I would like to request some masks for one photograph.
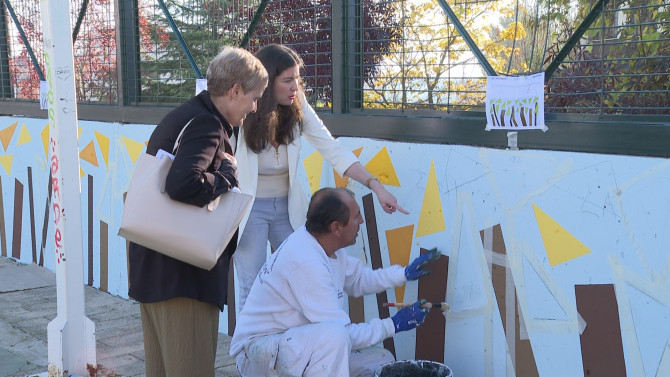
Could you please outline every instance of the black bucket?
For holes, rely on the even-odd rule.
[[[402,361],[397,361],[385,364],[376,369],[374,376],[377,377],[453,377],[451,370],[445,365],[434,361],[418,360],[404,360]]]

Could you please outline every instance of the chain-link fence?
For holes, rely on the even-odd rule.
[[[523,75],[546,71],[545,108],[547,112],[610,114],[670,114],[670,5],[662,0],[574,0],[497,0],[493,1],[377,0],[278,0],[274,1],[252,0],[72,0],[70,4],[73,27],[77,99],[84,103],[152,106],[181,103],[195,93],[195,79],[205,76],[207,64],[223,45],[244,45],[252,51],[268,43],[282,43],[295,49],[304,59],[303,81],[310,102],[320,109],[332,109],[334,101],[343,104],[336,111],[360,110],[365,112],[412,111],[439,113],[446,111],[483,111],[487,75]],[[43,64],[40,7],[38,0],[6,0],[0,3],[4,16],[0,22],[0,90],[5,100],[37,101],[39,94],[40,70]]]

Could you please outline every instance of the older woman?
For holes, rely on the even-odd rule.
[[[214,376],[214,364],[217,345],[219,312],[227,302],[227,278],[231,256],[235,250],[237,240],[234,236],[214,267],[209,271],[182,262],[131,242],[129,251],[130,277],[129,296],[140,302],[140,307],[144,337],[146,376]],[[240,126],[248,114],[256,111],[256,106],[267,84],[267,72],[259,60],[243,49],[226,47],[212,60],[207,71],[208,89],[172,111],[158,124],[151,136],[147,148],[147,153],[154,155],[161,149],[171,151],[179,134],[187,123],[179,143],[179,148],[166,179],[166,191],[172,199],[197,206],[203,206],[222,194],[238,186],[236,162],[230,140],[234,127]]]

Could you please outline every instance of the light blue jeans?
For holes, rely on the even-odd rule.
[[[239,289],[239,311],[243,308],[252,285],[257,275],[267,258],[267,246],[269,240],[272,250],[276,250],[279,246],[293,231],[288,216],[288,196],[273,198],[256,198],[252,207],[246,226],[240,239],[233,258],[237,276],[237,285]]]

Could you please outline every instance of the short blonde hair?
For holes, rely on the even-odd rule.
[[[207,70],[207,88],[211,95],[216,96],[221,96],[228,92],[236,83],[241,85],[242,89],[246,92],[257,89],[266,87],[268,82],[268,74],[261,61],[249,52],[241,48],[224,46],[219,54],[210,63]]]

